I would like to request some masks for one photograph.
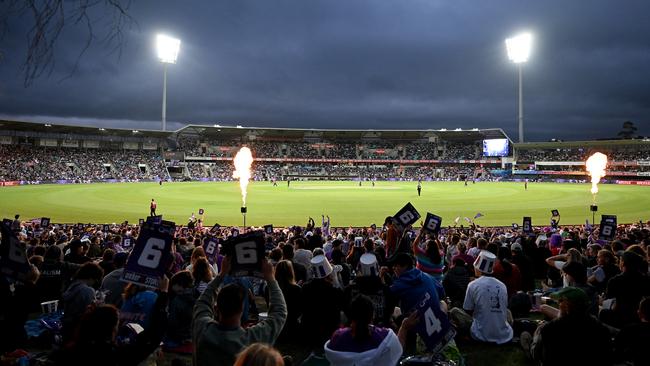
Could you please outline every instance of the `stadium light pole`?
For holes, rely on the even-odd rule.
[[[163,89],[162,110],[162,131],[166,131],[166,100],[167,78],[167,65],[176,63],[177,58],[180,46],[180,40],[175,38],[160,34],[156,36],[157,52],[159,60],[163,63],[164,75]]]
[[[523,33],[505,40],[506,46],[509,59],[514,63],[518,65],[518,82],[519,90],[518,94],[519,108],[518,116],[519,138],[520,143],[524,142],[523,115],[523,104],[522,81],[522,71],[523,65],[528,59],[530,55],[532,43],[532,35],[529,33]]]

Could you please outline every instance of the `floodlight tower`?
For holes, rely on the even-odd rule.
[[[162,105],[162,131],[166,131],[166,103],[167,65],[176,63],[181,41],[178,39],[167,36],[166,35],[158,34],[156,39],[158,59],[163,63],[164,71],[163,96]]]
[[[519,88],[519,112],[518,116],[519,138],[520,143],[524,142],[523,117],[523,107],[522,84],[522,66],[528,59],[530,55],[532,43],[532,35],[529,33],[524,33],[505,40],[506,46],[509,59],[513,62],[518,65],[518,72],[519,80],[518,78]]]

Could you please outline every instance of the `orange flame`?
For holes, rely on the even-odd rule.
[[[242,147],[238,152],[235,157],[233,161],[235,167],[235,171],[233,173],[233,178],[238,178],[240,183],[240,187],[242,196],[242,206],[245,207],[246,205],[247,189],[251,175],[251,166],[253,162],[253,157],[250,149],[246,147]]]
[[[600,181],[606,174],[605,170],[607,165],[607,156],[599,152],[596,152],[586,160],[586,168],[589,173],[591,177],[591,181],[592,185],[591,192],[594,196],[598,193],[598,185],[597,185]]]

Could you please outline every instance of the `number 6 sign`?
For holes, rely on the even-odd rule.
[[[441,226],[442,218],[438,216],[428,212],[425,220],[423,229],[435,235],[439,232]]]
[[[420,215],[413,205],[409,202],[400,210],[393,216],[394,222],[402,229],[407,226],[415,222],[421,217]]]
[[[171,252],[172,236],[168,230],[161,230],[162,227],[145,225],[143,227],[126,264],[122,278],[123,281],[134,283],[157,289],[160,280],[166,271],[171,259]]]
[[[231,275],[236,276],[249,276],[262,277],[262,265],[265,258],[265,251],[264,234],[261,230],[233,237],[222,244],[222,251],[231,258]]]

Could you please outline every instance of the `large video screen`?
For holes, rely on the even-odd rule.
[[[483,156],[494,157],[501,157],[509,155],[509,146],[508,139],[488,139],[483,141]]]

